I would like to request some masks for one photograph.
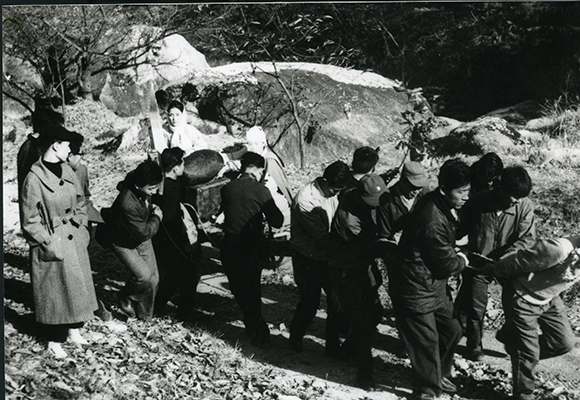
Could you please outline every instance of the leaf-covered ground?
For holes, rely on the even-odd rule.
[[[91,345],[80,348],[68,343],[63,345],[69,356],[63,360],[56,360],[47,350],[34,319],[28,260],[28,247],[19,233],[15,175],[15,154],[24,137],[17,134],[15,142],[5,141],[3,146],[4,258],[4,304],[5,394],[8,399],[301,399],[404,399],[410,392],[410,364],[403,352],[389,308],[389,297],[382,292],[386,312],[374,341],[376,376],[380,391],[366,392],[354,387],[355,364],[352,360],[337,360],[324,357],[324,301],[305,343],[305,351],[299,355],[292,352],[287,347],[288,328],[299,295],[292,279],[291,261],[287,258],[276,271],[263,271],[264,316],[271,326],[273,338],[271,348],[263,349],[251,345],[244,334],[241,316],[230,292],[219,261],[219,251],[209,243],[203,245],[202,280],[198,288],[198,307],[214,317],[199,323],[183,323],[174,319],[172,305],[167,308],[167,315],[147,323],[124,317],[115,306],[115,295],[126,279],[127,273],[114,255],[93,243],[89,249],[97,293],[112,309],[115,319],[113,324],[94,319],[85,324],[83,331]],[[537,204],[539,236],[561,236],[579,234],[580,206],[578,202],[578,169],[557,165],[536,166],[527,164],[535,184],[532,198]],[[495,399],[508,397],[511,389],[510,364],[502,347],[493,337],[503,318],[499,298],[500,287],[493,285],[484,341],[486,356],[483,363],[474,363],[462,358],[463,344],[459,347],[455,371],[460,390],[454,399]],[[71,112],[81,131],[89,139],[85,158],[90,170],[93,196],[97,208],[110,205],[116,194],[115,186],[125,173],[145,157],[141,148],[131,149],[105,157],[94,149],[114,127],[89,132],[84,126],[103,126],[114,122],[111,116],[94,104],[81,102]],[[538,397],[544,399],[580,399],[580,348],[554,360],[541,361],[539,369]],[[304,169],[287,166],[289,178],[296,189],[320,174],[324,166],[316,164]],[[580,296],[576,287],[564,295],[573,328],[580,335]],[[380,170],[398,165],[400,158],[381,159]],[[216,149],[230,144],[227,139],[216,135],[211,140]],[[27,131],[26,122],[12,121],[19,134]],[[432,165],[431,172],[435,175],[438,166]],[[508,164],[524,161],[513,158]],[[100,125],[94,121],[107,121]]]

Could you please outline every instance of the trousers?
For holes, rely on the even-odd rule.
[[[492,280],[491,278],[482,275],[476,274],[468,270],[463,273],[463,281],[456,300],[456,306],[467,340],[467,348],[469,352],[482,351],[482,346],[483,324],[487,308],[488,298],[488,287]]]
[[[226,235],[221,250],[221,261],[228,279],[231,291],[243,315],[243,320],[247,333],[254,338],[261,340],[268,340],[270,334],[269,329],[262,315],[261,309],[262,305],[261,292],[261,274],[262,270],[268,263],[268,253],[261,247],[259,243],[253,243],[253,246],[243,242],[237,237],[229,237]]]
[[[201,274],[199,263],[201,255],[201,250],[200,246],[190,246],[181,248],[177,248],[165,237],[161,236],[159,239],[153,238],[153,244],[158,265],[159,275],[159,285],[155,301],[155,308],[158,312],[162,312],[168,301],[177,293],[179,293],[178,310],[178,314],[185,316],[195,309],[196,301],[196,293]]]
[[[372,351],[372,338],[376,329],[378,314],[382,315],[382,307],[377,300],[376,291],[372,286],[371,280],[367,268],[355,269],[343,269],[330,266],[329,272],[330,281],[335,290],[345,317],[351,329],[348,339],[357,365],[357,381],[372,380],[373,376]]]
[[[422,314],[414,313],[400,306],[394,297],[393,304],[398,329],[412,364],[413,377],[412,382],[414,395],[428,394],[438,397],[441,393],[441,378],[450,377],[452,368],[455,350],[462,335],[462,330],[459,322],[455,316],[453,303],[450,299],[441,307],[432,312]]]
[[[330,266],[327,262],[314,259],[295,252],[292,258],[293,272],[295,282],[298,287],[300,295],[300,300],[297,306],[292,320],[290,326],[290,335],[293,337],[301,338],[305,335],[315,316],[320,304],[322,289],[325,292],[327,305],[326,336],[326,348],[330,350],[337,350],[340,345],[339,335],[340,329],[340,306],[336,293],[329,279],[329,270]]]
[[[149,320],[153,317],[154,304],[159,282],[159,277],[157,264],[151,240],[150,239],[143,242],[133,249],[121,247],[113,244],[113,251],[125,266],[129,269],[130,273],[129,279],[119,294],[121,298],[130,300],[135,309],[136,316],[140,319]]]
[[[542,305],[531,304],[515,292],[512,285],[508,283],[503,287],[502,300],[506,321],[504,327],[507,338],[506,343],[506,350],[510,356],[512,364],[513,386],[513,394],[516,399],[532,398],[534,389],[534,375],[535,369],[540,359],[546,359],[564,354],[573,349],[575,340],[573,332],[566,314],[566,310],[562,300],[559,296],[554,297],[548,304]],[[539,327],[542,334],[537,333]]]

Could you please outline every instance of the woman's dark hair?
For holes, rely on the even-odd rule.
[[[532,182],[530,177],[524,167],[520,166],[513,166],[504,169],[501,175],[499,187],[506,193],[518,199],[526,197],[530,194],[532,187]]]
[[[466,163],[459,159],[452,159],[447,161],[441,166],[438,177],[439,186],[444,188],[448,191],[469,185],[471,182],[471,172],[470,168]]]
[[[168,113],[171,109],[176,108],[180,110],[182,113],[184,110],[184,105],[180,102],[176,100],[172,101],[171,101],[167,107],[167,109]]]
[[[487,183],[495,178],[499,177],[503,169],[503,163],[500,157],[495,152],[490,152],[481,157],[479,160],[472,164],[471,168],[472,174],[472,186],[479,188],[487,188]]]
[[[243,174],[248,167],[265,168],[265,158],[260,155],[256,153],[252,152],[247,152],[242,155],[241,160],[241,171]]]
[[[347,164],[341,161],[336,161],[325,168],[323,175],[323,177],[328,183],[332,188],[345,188],[352,176],[350,169]]]
[[[137,166],[132,176],[134,184],[138,187],[144,187],[150,185],[156,185],[161,183],[163,176],[161,168],[158,164],[150,160],[146,160]]]
[[[181,148],[177,147],[173,147],[171,148],[167,148],[162,152],[161,157],[161,164],[163,172],[167,173],[171,171],[174,167],[180,165],[183,161],[183,157],[185,153]]]

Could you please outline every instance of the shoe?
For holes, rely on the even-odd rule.
[[[59,359],[63,359],[67,357],[67,353],[63,350],[61,344],[58,342],[49,341],[48,344],[48,349],[53,353],[55,357]]]
[[[123,333],[127,331],[127,326],[119,322],[114,321],[116,320],[110,320],[112,321],[107,321],[104,325],[108,327],[108,329],[112,331],[112,332]]]
[[[88,345],[89,343],[88,341],[81,336],[79,329],[69,329],[68,334],[68,339],[73,343],[79,345]]]
[[[290,335],[289,340],[289,346],[294,352],[301,353],[303,350],[303,342],[302,338],[298,338],[297,336]]]
[[[468,351],[467,355],[466,356],[467,359],[478,362],[478,361],[482,361],[484,357],[484,353],[480,350],[477,349],[477,350]]]
[[[441,378],[441,389],[445,392],[451,394],[453,394],[457,392],[457,386],[446,377]]]
[[[117,297],[118,299],[119,307],[123,313],[130,317],[136,317],[136,313],[131,303],[131,300],[123,297],[119,294]]]

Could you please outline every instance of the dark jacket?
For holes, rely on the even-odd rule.
[[[151,199],[138,192],[132,181],[131,173],[129,173],[124,181],[120,182],[117,187],[120,192],[110,209],[108,213],[103,215],[105,222],[111,226],[112,236],[112,241],[115,245],[126,248],[135,248],[140,244],[152,238],[158,231],[160,224],[160,218],[151,212]]]
[[[377,232],[375,211],[364,204],[356,192],[356,188],[351,188],[339,196],[339,205],[332,223],[329,254],[329,261],[332,267],[344,269],[366,269],[377,255]]]
[[[269,191],[265,185],[244,174],[225,185],[221,190],[221,208],[225,214],[224,228],[226,235],[237,236],[250,243],[254,240],[266,239],[263,234],[264,226],[264,221],[263,214],[271,227],[280,228],[283,222],[283,215],[275,204]]]
[[[457,222],[439,189],[432,192],[427,194],[419,201],[410,217],[409,225],[404,229],[399,245],[401,261],[400,268],[389,269],[389,292],[395,304],[416,313],[428,313],[440,308],[449,298],[447,286],[447,281],[450,276],[460,273],[466,266],[465,260],[455,252],[456,226]]]
[[[395,240],[395,234],[402,231],[408,222],[410,213],[415,207],[418,201],[425,193],[425,191],[421,191],[414,200],[410,211],[404,204],[401,199],[403,195],[399,187],[399,183],[395,183],[386,193],[381,196],[380,205],[377,209],[377,214],[378,236],[380,240]]]

